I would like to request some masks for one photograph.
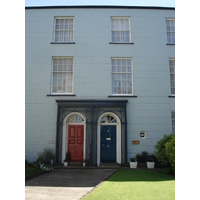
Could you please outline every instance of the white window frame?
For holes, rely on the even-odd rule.
[[[167,44],[175,44],[175,18],[166,18],[166,30],[167,40]],[[167,21],[174,21],[174,31],[168,31],[167,28]],[[171,41],[172,39],[172,37],[169,38],[170,40],[170,42],[168,41],[168,33],[174,33],[174,42]]]
[[[111,43],[120,43],[118,44],[123,43],[131,43],[131,28],[130,17],[128,16],[119,16],[121,17],[117,16],[119,17],[112,16],[110,21],[111,25],[110,24],[111,30]],[[129,42],[126,42],[120,41],[121,42],[113,41],[112,36],[112,32],[115,31],[122,31],[120,32],[125,31],[129,31]],[[118,30],[112,30],[112,20],[116,20],[114,19],[118,20],[123,19],[128,19],[129,21],[129,29],[127,30],[120,29]]]
[[[172,109],[171,114],[172,128],[172,133],[175,134],[175,111],[173,110]],[[174,115],[174,119],[173,117]],[[174,122],[174,123],[173,124],[173,122]]]
[[[128,57],[111,57],[111,92],[112,96],[132,96],[133,94],[133,62],[132,58]],[[130,94],[126,93],[113,93],[113,84],[112,75],[115,74],[122,74],[123,72],[113,72],[112,67],[112,60],[130,60],[131,62],[131,73],[128,72],[130,74],[131,74],[132,85],[131,83],[132,90]],[[126,74],[128,73],[126,72],[125,72],[123,73]]]
[[[170,92],[172,96],[175,96],[175,58],[169,58],[169,66],[170,80]],[[174,61],[174,73],[171,72],[170,68],[171,66],[170,65],[170,61]],[[174,95],[172,92],[172,87],[173,89],[172,84],[172,80],[174,83]],[[171,75],[174,75],[174,81],[171,77]]]
[[[54,42],[57,43],[70,43],[74,42],[74,17],[54,17]],[[72,19],[73,21],[73,29],[61,29],[63,30],[59,29],[56,29],[56,21],[57,19],[62,20],[60,19],[65,19],[63,20],[68,19]],[[61,32],[61,31],[66,32],[70,32],[71,30],[72,34],[72,40],[68,41],[56,41],[56,31]]]
[[[52,57],[52,65],[51,80],[51,94],[60,95],[67,94],[65,95],[69,94],[69,95],[73,94],[74,90],[74,57],[60,56],[56,56]],[[71,83],[72,91],[70,92],[53,92],[53,85],[54,87],[53,80],[53,75],[55,72],[59,73],[57,72],[62,72],[64,71],[53,71],[54,63],[54,59],[66,59],[64,58],[71,59],[72,59],[73,68],[72,71],[65,72],[68,73],[72,73],[72,77],[70,78],[72,78]]]

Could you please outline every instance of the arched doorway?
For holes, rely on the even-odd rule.
[[[113,163],[117,162],[117,163],[121,164],[121,122],[118,116],[114,113],[110,112],[105,112],[107,113],[104,113],[99,117],[97,129],[97,165],[99,166],[101,162]]]
[[[85,143],[86,139],[86,119],[84,115],[80,113],[76,112],[74,112],[69,114],[64,118],[63,123],[63,138],[62,143],[63,141],[62,150],[62,160],[64,160],[67,150],[69,154],[70,161],[74,162],[78,162],[82,161],[85,157],[85,151],[86,147]]]

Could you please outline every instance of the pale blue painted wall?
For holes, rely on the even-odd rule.
[[[51,144],[56,138],[56,123],[57,107],[55,99],[107,99],[111,92],[111,57],[131,57],[133,60],[133,79],[134,95],[139,96],[136,98],[123,98],[129,100],[127,105],[128,137],[128,159],[132,156],[143,151],[147,151],[153,154],[155,143],[167,133],[170,133],[172,128],[171,119],[171,110],[175,110],[175,105],[174,98],[167,98],[170,93],[169,58],[175,58],[175,50],[174,45],[166,45],[167,41],[165,17],[170,17],[175,18],[175,10],[118,9],[34,9],[25,11],[25,32],[26,40],[25,44],[26,88],[26,159],[31,160],[37,156],[37,152],[41,151],[45,147],[50,147],[55,148],[55,144]],[[74,93],[77,97],[46,97],[50,92],[51,80],[52,56],[70,56],[74,57]],[[74,16],[74,38],[75,44],[50,44],[53,40],[53,25],[55,16]],[[131,26],[131,41],[135,44],[108,44],[111,40],[110,21],[110,16],[130,16]],[[147,131],[147,138],[142,140],[139,136],[141,130]],[[140,145],[132,145],[132,139],[140,140]]]

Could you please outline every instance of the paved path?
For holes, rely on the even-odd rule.
[[[94,188],[98,184],[105,180],[115,172],[118,170],[116,169],[56,169],[54,170],[25,182],[25,199],[28,200],[76,200],[80,199]]]

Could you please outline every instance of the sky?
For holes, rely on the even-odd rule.
[[[25,6],[46,6],[65,5],[117,5],[134,6],[152,6],[171,7],[175,7],[175,0],[25,0]]]

